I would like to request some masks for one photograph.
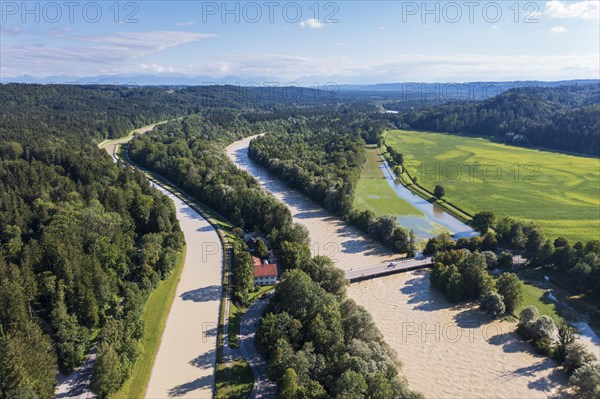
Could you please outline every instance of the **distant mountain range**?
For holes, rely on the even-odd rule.
[[[0,83],[76,84],[122,85],[133,86],[179,86],[224,85],[257,86],[261,87],[295,85],[317,89],[361,92],[365,94],[386,96],[392,94],[402,94],[413,99],[420,96],[424,99],[430,99],[435,96],[441,97],[445,100],[473,100],[489,98],[511,89],[529,87],[556,87],[566,85],[583,85],[599,83],[599,79],[556,81],[521,81],[487,82],[439,83],[408,82],[367,84],[341,84],[335,83],[343,80],[335,77],[309,76],[287,81],[271,77],[257,76],[227,76],[218,78],[206,76],[193,76],[182,74],[173,73],[163,74],[103,75],[90,77],[62,76],[37,77],[26,75],[15,77],[0,77]]]
[[[217,85],[225,84],[236,85],[246,85],[257,84],[262,86],[266,82],[276,82],[276,80],[263,77],[243,77],[229,76],[218,78],[203,76],[192,76],[181,74],[159,74],[155,75],[102,75],[90,77],[82,77],[59,75],[61,76],[50,76],[41,78],[28,75],[9,78],[4,77],[0,78],[0,83],[27,83],[50,84],[83,84],[145,86],[184,86]]]

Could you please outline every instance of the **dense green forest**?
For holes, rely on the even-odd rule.
[[[600,85],[595,85],[567,86],[552,88],[523,88],[510,90],[488,100],[476,102],[457,102],[414,110],[388,117],[399,127],[410,127],[414,129],[456,133],[465,133],[483,136],[493,136],[508,144],[526,146],[535,146],[600,156]]]
[[[301,190],[315,201],[321,204],[334,213],[343,215],[351,211],[353,194],[365,159],[364,142],[361,138],[361,133],[364,129],[365,119],[361,120],[354,116],[336,118],[326,114],[308,119],[295,118],[286,127],[285,131],[279,134],[268,134],[252,141],[249,150],[249,157],[256,162],[267,167],[290,186]]]
[[[128,154],[132,160],[161,174],[219,213],[225,214],[232,223],[245,229],[252,230],[256,227],[270,232],[280,226],[285,226],[292,220],[287,208],[265,192],[259,189],[259,185],[251,176],[238,170],[236,166],[229,162],[223,150],[225,144],[260,131],[270,124],[267,122],[251,123],[242,112],[231,109],[209,109],[191,117],[158,126],[154,131],[135,138],[128,146]]]
[[[1,84],[0,89],[0,130],[10,130],[13,136],[31,133],[75,134],[78,138],[92,138],[98,140],[119,137],[131,130],[154,122],[195,113],[211,107],[222,107],[254,109],[270,109],[277,105],[325,105],[340,100],[329,93],[308,88],[284,90],[273,90],[267,87],[258,88],[230,86],[162,87],[148,87],[105,85],[48,85],[26,84]]]
[[[126,379],[139,352],[139,342],[143,329],[140,316],[146,297],[159,280],[169,275],[183,241],[172,202],[148,185],[144,176],[116,164],[90,140],[38,129],[34,133],[14,135],[3,120],[0,151],[0,310],[0,398],[44,398],[53,396],[57,366],[65,373],[76,368],[95,342],[99,361],[92,383],[100,394],[112,392]]]

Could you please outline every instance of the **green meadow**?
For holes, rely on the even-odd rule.
[[[439,133],[393,130],[387,134],[386,144],[404,155],[407,169],[411,175],[417,177],[419,184],[430,190],[438,184],[444,185],[446,192],[445,199],[471,213],[485,210],[494,212],[498,217],[508,216],[519,219],[530,220],[540,225],[549,238],[564,236],[571,241],[600,239],[600,159],[504,145],[481,138],[469,137]]]
[[[367,151],[367,160],[363,167],[360,178],[355,191],[354,207],[359,210],[371,210],[376,216],[389,215],[410,215],[421,216],[423,213],[414,207],[406,201],[396,195],[385,178],[380,168],[382,162],[379,156],[377,148],[369,148]]]

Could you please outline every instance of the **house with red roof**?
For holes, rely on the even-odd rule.
[[[254,281],[255,285],[263,286],[268,285],[273,285],[277,283],[278,277],[278,268],[276,263],[268,263],[267,261],[263,262],[257,257],[253,255],[254,267]]]

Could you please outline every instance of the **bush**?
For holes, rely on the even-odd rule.
[[[574,388],[580,397],[592,399],[600,397],[600,364],[587,363],[576,370],[570,378],[569,382]]]
[[[542,315],[533,323],[531,331],[534,340],[539,341],[537,340],[549,339],[553,341],[555,336],[556,336],[557,328],[554,322],[550,317],[546,315]]]
[[[499,254],[499,255],[497,259],[498,267],[502,268],[503,269],[508,269],[513,266],[513,258],[511,253],[509,252],[504,251]]]
[[[564,366],[568,373],[572,373],[587,363],[592,362],[597,360],[595,356],[587,351],[585,347],[581,344],[576,342],[567,345],[566,349]]]
[[[535,322],[539,317],[539,313],[538,309],[534,306],[529,306],[521,310],[519,318],[519,322],[517,327],[517,331],[520,336],[524,339],[528,341],[532,338],[532,327]]]
[[[571,344],[575,341],[575,335],[577,331],[575,328],[563,322],[559,325],[558,330],[558,342],[556,350],[554,354],[555,360],[562,364],[565,360],[566,352],[566,347]]]
[[[495,269],[498,265],[498,259],[495,253],[491,251],[483,251],[482,253],[485,257],[487,268],[488,269]]]
[[[480,302],[480,308],[486,312],[494,317],[498,317],[505,313],[504,299],[498,292],[490,291],[483,296]]]
[[[544,337],[534,341],[534,345],[538,353],[549,357],[553,357],[553,356],[556,351],[556,346],[555,341],[548,337]]]

